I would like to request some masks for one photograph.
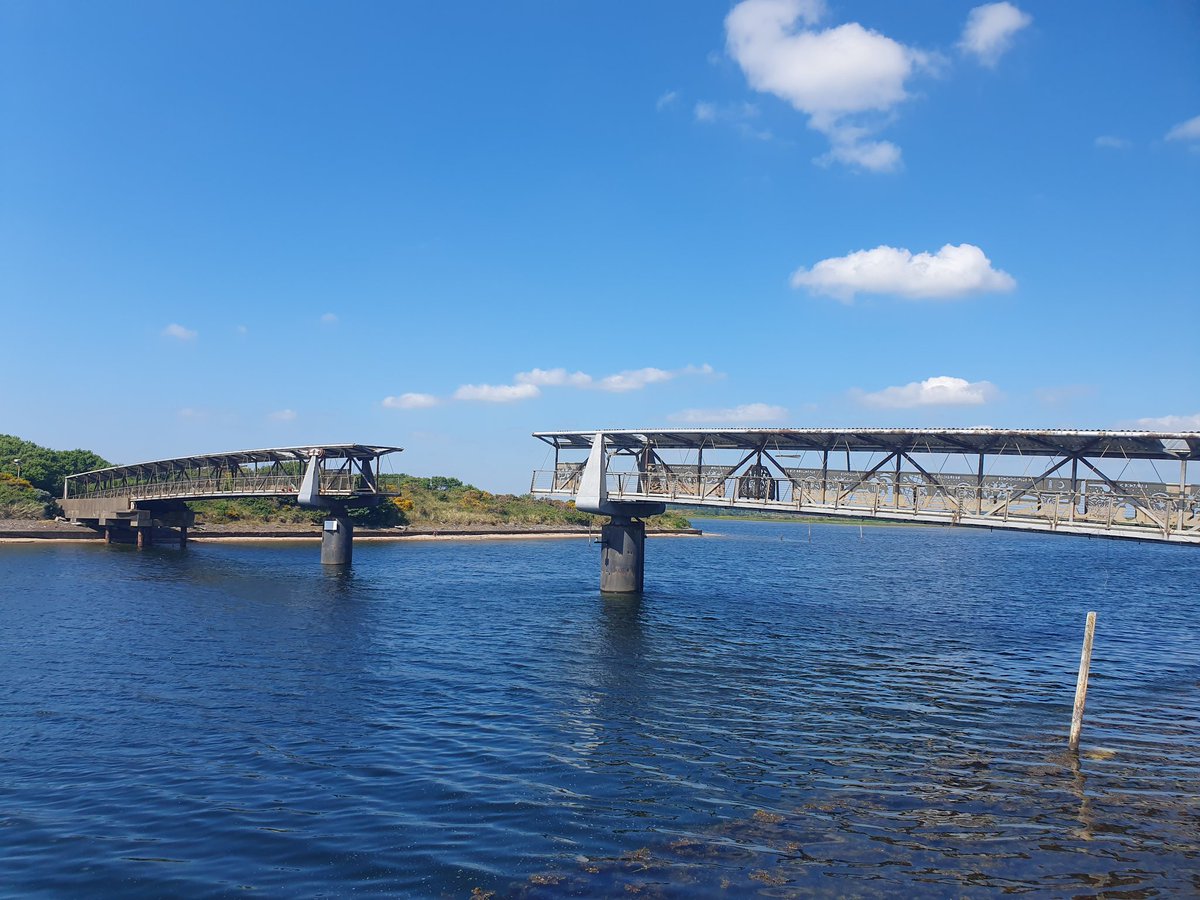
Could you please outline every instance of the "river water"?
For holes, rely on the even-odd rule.
[[[315,544],[193,544],[187,549],[25,544],[0,546],[0,894],[224,895],[252,888],[268,895],[509,896],[989,896],[1004,893],[1132,898],[1200,892],[1200,554],[1195,548],[961,530],[699,520],[716,537],[649,540],[645,597],[600,597],[597,548],[582,540],[358,544],[352,573],[322,572]],[[1081,755],[1064,752],[1085,614],[1099,614]]]

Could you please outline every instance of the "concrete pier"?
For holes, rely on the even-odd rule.
[[[352,557],[353,523],[344,513],[330,515],[323,523],[321,551],[321,565],[350,565]]]
[[[645,548],[645,526],[642,521],[614,515],[608,524],[601,527],[601,593],[639,593],[643,591],[644,583]]]

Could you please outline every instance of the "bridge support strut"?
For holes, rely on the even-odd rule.
[[[331,512],[323,524],[321,550],[321,565],[345,566],[350,565],[352,558],[353,524],[344,511]]]
[[[608,524],[603,525],[601,532],[601,579],[600,590],[604,593],[641,593],[644,587],[645,543],[646,532],[644,522],[625,516],[613,515]]]

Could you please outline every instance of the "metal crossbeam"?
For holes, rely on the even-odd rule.
[[[179,500],[245,497],[297,497],[306,468],[315,464],[319,470],[320,496],[348,502],[384,496],[377,479],[380,458],[403,448],[354,444],[332,444],[328,445],[234,451],[131,464],[71,475],[65,479],[63,502],[111,499],[123,499],[133,503],[150,500]]]

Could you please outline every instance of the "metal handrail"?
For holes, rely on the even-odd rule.
[[[836,478],[776,478],[759,475],[717,478],[701,473],[702,493],[698,491],[696,474],[669,474],[658,469],[645,472],[608,472],[605,479],[609,500],[654,500],[690,504],[821,512],[849,511],[884,518],[890,513],[910,518],[981,524],[1012,521],[1043,525],[1049,521],[1052,529],[1068,526],[1090,527],[1099,530],[1130,529],[1169,536],[1200,532],[1200,496],[1158,483],[1121,482],[1121,487],[1136,486],[1142,490],[1119,492],[1100,482],[1081,482],[1079,490],[1048,490],[1035,487],[1002,487],[998,480],[977,484],[940,485],[927,481],[901,481],[898,489],[892,476],[862,479],[865,473],[843,472]],[[576,493],[577,479],[562,480],[555,470],[535,470],[530,491],[535,494]]]

